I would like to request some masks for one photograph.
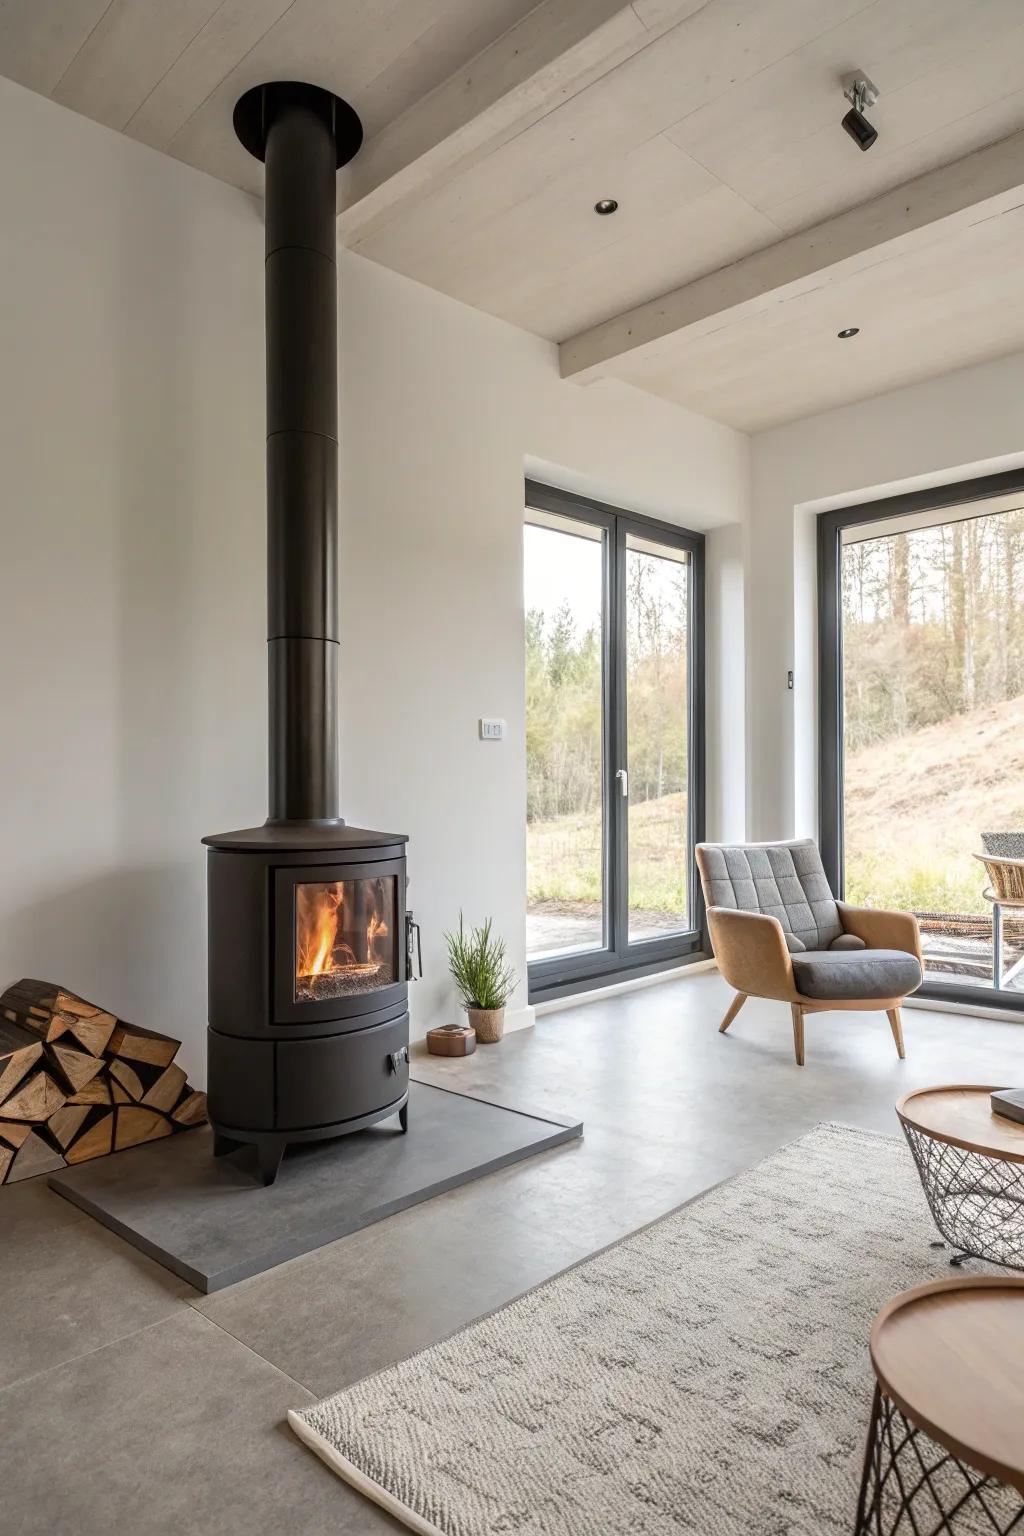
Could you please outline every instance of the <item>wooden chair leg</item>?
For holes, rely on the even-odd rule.
[[[804,1062],[804,1012],[802,1006],[798,1004],[791,1004],[795,1055],[797,1064],[803,1066]]]
[[[887,1014],[900,1061],[905,1059],[905,1051],[902,1028],[900,1007],[887,1010]]]
[[[719,1027],[720,1032],[725,1032],[729,1027],[746,1001],[748,995],[738,991],[730,1005],[728,1010]]]

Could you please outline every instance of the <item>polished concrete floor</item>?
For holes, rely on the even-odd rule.
[[[730,994],[716,973],[705,973],[554,1014],[461,1062],[416,1055],[415,1075],[520,1109],[584,1118],[585,1139],[466,1186],[214,1296],[201,1297],[35,1181],[0,1191],[0,1528],[6,1536],[217,1532],[217,1536],[345,1536],[401,1529],[325,1470],[285,1427],[283,1414],[426,1346],[793,1139],[823,1119],[894,1132],[893,1102],[904,1090],[927,1082],[1024,1082],[1024,1025],[913,1010],[904,1015],[909,1060],[899,1063],[884,1016],[840,1013],[807,1019],[807,1067],[794,1066],[788,1007],[750,1001],[725,1038],[715,1028]]]

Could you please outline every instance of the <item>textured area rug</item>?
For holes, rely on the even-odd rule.
[[[414,1530],[433,1536],[668,1536],[846,1536],[853,1526],[873,1382],[866,1342],[875,1313],[895,1292],[950,1273],[942,1252],[928,1247],[936,1236],[904,1141],[836,1126],[821,1126],[765,1161],[430,1349],[288,1418],[294,1429],[330,1466]]]

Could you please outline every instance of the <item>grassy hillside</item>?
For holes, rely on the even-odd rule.
[[[981,831],[1024,831],[1024,696],[981,708],[852,754],[846,764],[847,895],[851,900],[931,911],[989,912],[981,895],[986,872],[971,855],[981,849]]]
[[[630,906],[634,910],[676,914],[686,910],[686,795],[679,792],[630,806]],[[528,899],[532,907],[539,903],[561,906],[599,903],[601,898],[601,828],[599,812],[582,815],[570,815],[531,824],[528,833]]]
[[[985,882],[984,869],[971,855],[981,849],[981,831],[1024,830],[1024,696],[980,709],[852,754],[847,760],[847,898],[867,904],[936,912],[987,913],[990,909],[981,894]],[[600,902],[601,831],[598,813],[534,822],[528,831],[530,905],[589,906]],[[631,908],[654,912],[678,912],[685,909],[685,795],[675,794],[631,806]]]

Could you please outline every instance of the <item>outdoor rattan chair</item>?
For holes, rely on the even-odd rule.
[[[1024,913],[1024,833],[1005,832],[1001,833],[982,833],[983,853],[973,855],[985,865],[990,884],[983,892],[984,898],[992,904],[993,966],[993,987],[997,990],[1007,987],[1024,967],[1024,954],[1003,974],[1003,912],[1006,907]]]

